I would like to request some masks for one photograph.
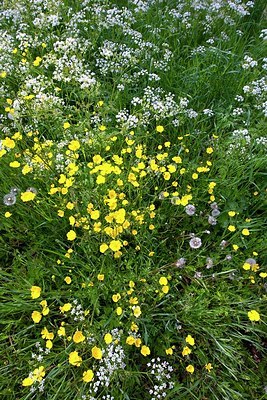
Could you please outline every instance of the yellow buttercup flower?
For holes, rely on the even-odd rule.
[[[30,377],[28,377],[24,379],[22,383],[22,386],[26,386],[24,387],[31,386],[34,382],[34,380]]]
[[[260,319],[260,315],[256,310],[252,310],[248,312],[248,317],[250,320],[251,321],[259,321]]]
[[[164,131],[164,127],[160,125],[158,125],[157,127],[156,125],[156,130],[158,133],[162,133]]]
[[[69,363],[72,365],[76,366],[80,366],[82,362],[82,358],[79,355],[77,351],[74,351],[69,354]]]
[[[159,282],[160,285],[164,286],[168,284],[168,281],[166,277],[160,277]]]
[[[187,343],[191,345],[192,346],[196,345],[195,344],[195,341],[193,337],[190,335],[188,335],[185,340],[186,342]]]
[[[98,360],[102,359],[102,350],[96,346],[95,345],[92,349],[92,357]]]
[[[74,343],[80,343],[84,341],[85,339],[85,337],[81,331],[76,331],[74,335],[73,334],[73,339]]]
[[[34,322],[34,323],[38,323],[40,322],[42,318],[42,314],[38,311],[33,311],[31,315],[32,319]]]
[[[26,192],[21,193],[21,199],[23,202],[27,202],[33,200],[35,197],[36,195],[37,194],[30,191],[26,191]]]
[[[172,355],[173,354],[173,350],[172,347],[169,348],[165,350],[166,355]]]
[[[65,122],[63,125],[64,130],[65,129],[68,129],[70,127],[70,123],[69,122]]]
[[[106,344],[110,344],[111,343],[113,339],[111,334],[110,333],[106,333],[104,337],[104,340]]]
[[[205,366],[205,368],[208,372],[212,371],[210,370],[213,369],[212,364],[211,363],[207,363]]]
[[[32,286],[30,290],[31,290],[31,295],[32,299],[36,299],[40,297],[41,292],[41,288],[38,286]]]
[[[182,356],[186,356],[190,354],[191,354],[192,350],[187,346],[186,345],[183,349],[182,354]]]
[[[187,366],[186,369],[187,372],[193,374],[194,370],[194,366],[190,364],[190,365]]]
[[[76,231],[70,230],[67,234],[67,238],[70,242],[71,241],[75,240],[77,236],[75,232]]]
[[[150,355],[150,350],[148,346],[144,345],[141,347],[141,354],[144,356]]]
[[[84,371],[82,380],[87,383],[91,382],[93,380],[94,376],[94,374],[92,370],[90,369],[91,370]]]
[[[100,249],[99,249],[101,253],[105,253],[109,247],[107,244],[104,243],[100,245]]]
[[[70,150],[75,151],[79,149],[80,147],[80,142],[77,140],[73,140],[69,143],[68,147]]]
[[[67,275],[64,279],[64,281],[67,282],[65,283],[69,285],[72,281],[70,277],[68,276]]]
[[[113,302],[115,302],[115,303],[119,301],[121,298],[121,296],[118,292],[116,295],[115,293],[112,297]]]

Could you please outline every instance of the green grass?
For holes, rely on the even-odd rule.
[[[266,101],[264,57],[266,46],[262,33],[265,25],[264,2],[257,0],[249,15],[241,16],[224,1],[219,12],[205,1],[203,10],[194,9],[194,2],[159,1],[143,2],[147,9],[139,10],[133,1],[107,2],[48,2],[40,5],[22,0],[18,2],[2,2],[0,18],[0,32],[4,42],[0,46],[0,197],[0,323],[0,399],[100,400],[151,400],[155,398],[173,400],[225,400],[266,399],[266,262],[267,258],[266,211],[266,122],[263,109]],[[5,205],[4,198],[14,186],[19,189],[15,205]],[[208,221],[215,201],[220,212],[213,225]],[[258,64],[247,69],[243,67],[245,56],[250,56]],[[202,240],[200,248],[192,249],[189,243],[194,235]],[[83,382],[83,374],[88,370],[94,371],[92,382]],[[102,359],[94,358],[92,351],[94,345],[102,350]],[[76,365],[70,362],[74,351],[83,359]],[[41,289],[40,296],[33,298],[31,290],[35,285]],[[36,188],[36,194],[26,201],[28,187]],[[79,343],[73,338],[76,331],[81,331],[84,339]],[[187,215],[188,204],[195,206],[195,215]],[[252,89],[261,85],[261,93],[254,95]],[[55,14],[59,15],[59,23],[51,24]],[[113,336],[111,344],[105,336],[108,332]],[[43,24],[35,19],[48,18]],[[204,109],[211,109],[211,115],[205,114]],[[69,303],[69,310],[61,309]],[[243,96],[241,103],[236,96]]]

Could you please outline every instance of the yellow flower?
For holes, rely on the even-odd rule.
[[[193,374],[194,370],[194,366],[190,364],[190,366],[189,364],[186,368],[186,371],[192,374]]]
[[[77,351],[74,351],[69,354],[69,363],[72,365],[76,366],[80,366],[82,362],[82,358],[79,356]]]
[[[193,173],[192,176],[192,177],[194,180],[198,179],[198,174],[197,173]]]
[[[173,354],[173,350],[171,346],[170,348],[169,348],[165,350],[167,356],[168,355],[172,355]]]
[[[190,335],[188,335],[185,340],[186,342],[187,343],[191,345],[192,346],[196,345],[195,344],[195,341],[193,337]]]
[[[53,346],[53,342],[51,340],[47,340],[46,343],[46,348],[51,349]]]
[[[160,133],[162,133],[164,131],[164,127],[160,125],[156,126],[156,131]]]
[[[73,334],[73,339],[74,343],[79,343],[84,341],[85,339],[85,337],[81,331],[76,331],[74,335]]]
[[[235,232],[236,230],[235,226],[231,225],[230,226],[229,224],[228,229],[230,232]]]
[[[34,380],[30,377],[28,377],[24,379],[22,383],[22,386],[26,386],[24,387],[31,386],[34,382]]]
[[[102,359],[102,350],[99,348],[95,346],[92,349],[92,357],[98,360]]]
[[[100,212],[97,210],[93,210],[95,211],[91,211],[90,216],[93,220],[97,220],[100,216]]]
[[[162,291],[165,295],[166,294],[169,292],[169,286],[168,285],[164,285],[163,287],[162,285]]]
[[[244,228],[241,233],[245,236],[251,235],[250,234],[250,233],[248,229],[246,228]]]
[[[7,218],[11,217],[12,215],[13,214],[9,212],[5,212],[4,216]]]
[[[132,297],[129,299],[129,303],[133,305],[137,305],[138,303],[138,298],[136,297]],[[131,289],[131,292],[129,291],[131,295],[132,291]]]
[[[106,344],[110,344],[112,342],[112,338],[113,339],[111,334],[109,333],[107,333],[106,335],[105,333],[104,340]]]
[[[32,299],[36,299],[40,297],[41,292],[41,288],[38,286],[32,286],[30,290],[31,290],[31,295]]]
[[[104,184],[106,182],[106,178],[104,176],[100,175],[98,175],[96,181],[97,184]]]
[[[121,315],[123,311],[121,307],[117,307],[116,310],[117,315],[120,316]]]
[[[232,217],[236,215],[236,212],[234,211],[229,211],[228,214],[231,218]]]
[[[60,311],[63,313],[71,310],[72,307],[70,303],[68,303],[64,304],[61,308],[60,306]]]
[[[42,329],[41,334],[43,339],[47,339],[52,340],[54,338],[54,334],[53,332],[49,332],[47,328],[46,327]]]
[[[63,125],[64,130],[65,129],[68,129],[70,127],[70,123],[69,122],[65,122]]]
[[[57,332],[58,336],[65,336],[66,334],[65,327],[61,326],[58,330]]]
[[[186,346],[183,348],[182,355],[183,356],[185,356],[189,355],[192,351],[188,346]]]
[[[42,318],[42,314],[38,311],[33,311],[31,315],[32,319],[33,319],[34,323],[38,323],[40,322]]]
[[[71,279],[68,275],[66,278],[65,276],[64,282],[65,280],[66,284],[70,284],[72,280]]]
[[[26,164],[27,165],[23,166],[22,170],[22,174],[25,175],[33,171],[33,168],[30,166]]]
[[[138,332],[139,329],[137,324],[134,322],[132,322],[131,325],[131,330],[137,332]]]
[[[82,380],[87,383],[91,382],[93,380],[94,376],[94,374],[92,370],[91,369],[83,372],[83,376]]]
[[[38,56],[37,56],[35,60],[33,62],[34,67],[35,66],[39,66],[42,60],[42,58]]]
[[[141,354],[144,356],[150,355],[150,350],[148,346],[144,345],[141,347]]]
[[[10,167],[14,168],[18,168],[20,165],[21,164],[17,161],[12,161],[14,162],[10,162],[9,165]]]
[[[75,231],[71,230],[67,233],[67,238],[70,242],[71,241],[75,240],[77,235],[76,235]]]
[[[36,195],[37,194],[30,191],[26,191],[26,192],[21,193],[21,199],[23,202],[27,202],[33,200],[35,197]]]
[[[246,270],[250,270],[251,266],[249,263],[244,263],[243,265],[243,269]]]
[[[122,246],[121,242],[118,240],[112,240],[109,245],[110,249],[115,252],[118,251],[119,251]]]
[[[159,280],[159,284],[163,286],[168,284],[168,281],[166,277],[161,277]]]
[[[121,296],[118,292],[116,295],[115,293],[112,297],[113,302],[115,302],[115,303],[119,301],[121,298]]]
[[[213,148],[212,147],[208,147],[206,150],[207,155],[208,154],[212,154],[213,152]]]
[[[210,369],[213,369],[212,365],[213,364],[209,363],[205,365],[205,369],[209,372],[212,370]]]
[[[132,307],[134,316],[137,318],[141,315],[141,310],[140,306],[134,306]]]
[[[45,300],[39,303],[42,305],[43,309],[42,308],[42,313],[44,316],[48,315],[48,314],[50,311],[49,306],[48,308],[47,303]]]
[[[33,375],[33,380],[36,381],[41,382],[43,378],[45,375],[45,373],[44,366],[41,366],[39,367],[35,369],[34,368]]]
[[[68,147],[70,150],[75,151],[79,149],[80,148],[80,144],[78,140],[73,140],[69,143]]]
[[[259,321],[260,319],[260,315],[256,310],[252,310],[248,312],[248,317],[250,320],[251,321]]]
[[[106,251],[109,247],[107,244],[104,243],[100,245],[100,251],[101,253],[105,253]]]

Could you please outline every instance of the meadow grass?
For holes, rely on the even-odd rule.
[[[96,400],[161,400],[224,400],[267,399],[266,364],[266,310],[267,272],[266,195],[267,191],[266,166],[266,90],[266,13],[264,1],[219,0],[183,1],[137,0],[121,1],[2,1],[0,16],[0,168],[0,272],[1,278],[0,389],[1,399]]]

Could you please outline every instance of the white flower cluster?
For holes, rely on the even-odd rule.
[[[76,298],[73,302],[73,306],[70,312],[70,314],[74,317],[74,321],[84,321],[85,317],[85,313],[83,309],[81,304],[79,304],[77,299]]]
[[[147,363],[147,367],[149,367],[151,376],[153,383],[153,387],[148,391],[151,396],[151,400],[155,400],[164,399],[167,395],[169,390],[171,390],[174,386],[174,381],[172,381],[171,372],[173,372],[173,368],[168,362],[163,360],[159,357],[155,358],[157,359],[152,358],[151,362]]]
[[[99,365],[98,369],[95,373],[95,377],[93,381],[90,386],[90,390],[95,394],[100,390],[104,388],[108,388],[111,382],[113,374],[117,371],[125,369],[126,365],[124,361],[125,357],[124,349],[120,344],[120,338],[121,332],[117,329],[112,329],[111,333],[113,340],[102,352],[103,356],[97,365]],[[109,397],[102,397],[106,399]]]
[[[243,69],[248,69],[256,67],[258,64],[258,62],[251,57],[247,55],[246,56],[245,54],[244,59],[242,66]]]

